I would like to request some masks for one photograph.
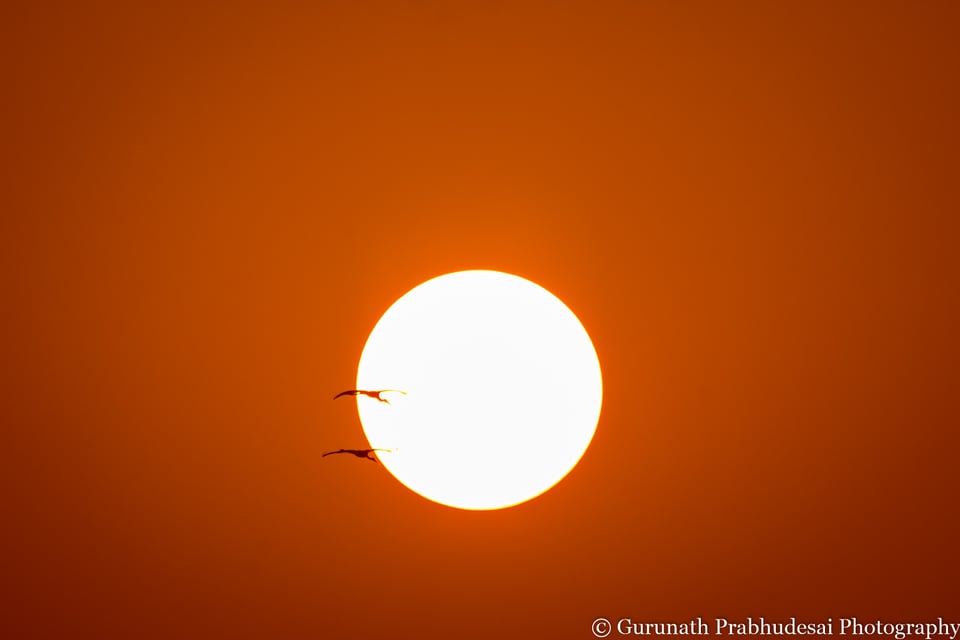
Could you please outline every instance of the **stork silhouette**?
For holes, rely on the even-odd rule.
[[[355,389],[343,391],[332,398],[336,399],[343,396],[351,396],[364,395],[375,399],[386,404],[390,404],[390,401],[380,395],[384,393],[394,392],[406,395],[406,392],[402,391],[389,389],[379,390],[364,390]]]
[[[362,459],[366,459],[374,462],[379,463],[378,459],[374,456],[374,452],[380,451],[389,452],[393,451],[389,449],[345,449],[341,448],[341,449],[324,453],[321,457],[325,457],[329,455],[348,453]]]

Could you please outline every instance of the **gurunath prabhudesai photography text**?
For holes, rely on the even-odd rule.
[[[615,630],[620,635],[635,635],[676,636],[695,635],[738,636],[796,636],[807,635],[830,636],[891,636],[897,640],[903,640],[908,637],[920,637],[930,640],[939,636],[954,640],[960,632],[960,622],[949,622],[940,617],[935,621],[915,621],[907,622],[876,620],[861,620],[855,617],[829,618],[824,621],[799,621],[793,617],[786,621],[769,621],[762,617],[754,618],[750,617],[740,621],[719,617],[709,622],[699,617],[687,622],[640,622],[621,617],[615,625],[611,625],[602,618],[594,622],[594,634],[599,637],[605,637]]]

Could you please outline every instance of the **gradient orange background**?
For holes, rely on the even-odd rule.
[[[588,638],[594,617],[680,622],[694,616],[818,620],[845,615],[892,621],[960,620],[958,482],[958,98],[960,13],[956,3],[326,2],[313,7],[119,3],[58,8],[8,5],[2,10],[5,148],[3,237],[3,629],[3,637],[315,638],[332,637]],[[429,277],[467,268],[500,269],[532,279],[565,300],[591,333],[603,367],[606,396],[597,435],[579,466],[552,491],[519,507],[497,512],[464,512],[429,503],[371,464],[320,452],[365,444],[353,403],[329,399],[354,383],[359,353],[376,320],[397,297]]]

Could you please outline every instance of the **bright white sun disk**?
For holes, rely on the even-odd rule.
[[[407,292],[386,311],[370,335],[362,353],[357,376],[357,389],[401,389],[408,394],[386,393],[390,405],[362,396],[357,399],[360,418],[371,447],[395,450],[378,456],[383,464],[401,483],[430,500],[465,509],[492,509],[514,505],[539,495],[561,480],[580,460],[595,433],[602,401],[602,383],[598,358],[588,335],[577,317],[553,294],[526,279],[495,271],[463,271],[434,278]]]

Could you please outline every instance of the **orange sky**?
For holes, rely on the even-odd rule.
[[[330,637],[588,638],[594,617],[678,622],[695,616],[816,620],[841,616],[907,621],[959,617],[958,346],[957,167],[960,59],[957,3],[394,2],[310,2],[323,8],[88,5],[2,9],[5,168],[2,226],[4,489],[3,637],[313,638]],[[354,404],[329,399],[353,383],[361,347],[379,316],[397,297],[429,277],[465,268],[499,269],[532,279],[565,300],[591,332],[603,369],[606,396],[595,440],[578,467],[552,491],[522,506],[495,512],[463,512],[427,502],[369,463],[319,455],[330,448],[365,446]]]

